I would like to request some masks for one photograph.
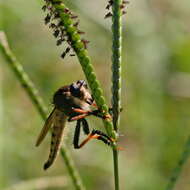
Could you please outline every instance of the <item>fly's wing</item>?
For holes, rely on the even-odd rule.
[[[36,146],[39,146],[45,137],[47,133],[51,127],[53,123],[54,118],[56,113],[56,109],[55,107],[49,116],[46,120],[44,125],[40,133],[36,142]]]
[[[58,154],[61,146],[63,136],[63,132],[65,125],[65,124],[67,120],[67,116],[62,112],[56,109],[55,111],[55,115],[53,123],[52,134],[51,142],[51,146],[48,160],[47,161],[44,165],[44,170],[48,169],[53,163],[57,157]]]

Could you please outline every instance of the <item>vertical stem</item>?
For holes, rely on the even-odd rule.
[[[113,36],[112,53],[112,96],[113,116],[113,122],[114,128],[117,132],[118,128],[119,120],[120,107],[121,91],[121,29],[122,31],[121,24],[121,17],[120,4],[120,0],[114,0],[113,7],[113,17],[112,22],[113,20],[112,29]]]
[[[114,174],[115,186],[115,190],[119,190],[119,176],[118,161],[118,151],[114,149],[113,150],[113,154],[114,168]]]
[[[120,115],[120,110],[121,88],[121,39],[121,33],[122,29],[121,24],[121,9],[120,11],[121,0],[113,0],[112,10],[113,14],[112,21],[113,22],[112,27],[113,38],[112,51],[112,98],[113,118],[113,125],[116,132],[118,131],[119,124],[120,118],[119,113]],[[114,149],[113,152],[114,166],[115,186],[115,190],[119,190],[119,178],[118,159],[118,151]]]

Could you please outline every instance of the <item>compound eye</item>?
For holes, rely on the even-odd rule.
[[[78,97],[80,96],[80,87],[75,83],[74,83],[70,85],[70,91],[73,96]]]
[[[78,80],[77,83],[81,88],[82,86],[86,88],[87,90],[88,86],[87,88],[87,82],[86,84],[85,80]]]

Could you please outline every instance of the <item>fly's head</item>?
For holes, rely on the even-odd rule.
[[[77,103],[75,104],[79,104],[81,108],[85,109],[85,107],[88,107],[93,104],[94,100],[88,89],[87,84],[84,80],[79,80],[76,82],[71,84],[70,87],[71,96],[73,97],[73,101]]]

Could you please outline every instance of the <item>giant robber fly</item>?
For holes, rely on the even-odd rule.
[[[105,144],[109,145],[114,141],[104,133],[98,130],[93,129],[90,133],[90,131],[88,123],[85,118],[86,116],[93,115],[102,118],[100,111],[98,110],[94,100],[92,96],[88,90],[86,82],[83,80],[79,80],[70,85],[64,86],[57,90],[54,95],[53,98],[54,109],[53,110],[45,122],[44,126],[41,131],[36,143],[36,147],[40,145],[47,133],[50,128],[52,128],[51,148],[50,149],[49,157],[47,161],[44,165],[44,170],[48,169],[52,165],[56,158],[59,152],[60,147],[62,142],[63,132],[66,122],[77,121],[74,137],[73,143],[75,148],[80,148],[86,144],[89,140],[94,139],[102,140]],[[83,127],[84,134],[88,135],[86,139],[84,139],[79,145],[80,130],[82,125],[82,129]],[[94,107],[95,109],[91,109]]]

